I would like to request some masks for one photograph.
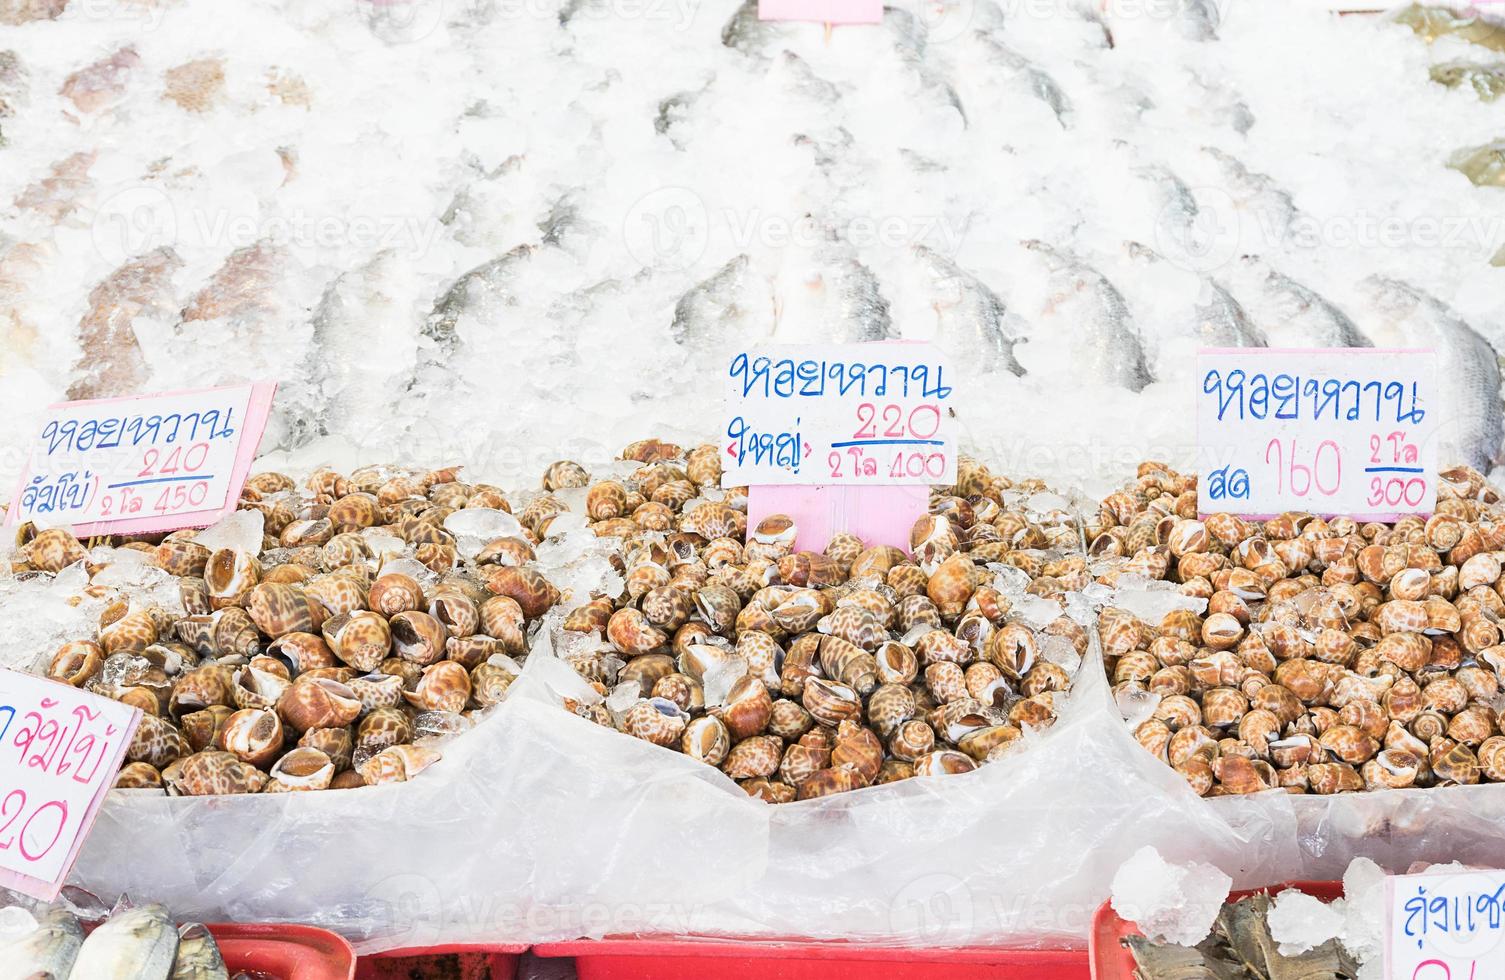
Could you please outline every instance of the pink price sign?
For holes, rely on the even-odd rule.
[[[137,708],[52,681],[8,670],[0,671],[0,884],[49,902],[58,895],[106,793],[110,791],[141,716]]]
[[[883,0],[759,0],[758,11],[760,20],[802,21],[832,24],[878,24],[882,21]]]
[[[11,524],[30,521],[44,527],[71,526],[77,535],[142,533],[212,525],[235,508],[268,419],[276,384],[260,383],[114,399],[63,403],[51,406],[31,451],[6,519]]]

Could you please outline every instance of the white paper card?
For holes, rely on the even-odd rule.
[[[775,345],[735,353],[726,365],[723,486],[762,485],[942,485],[956,481],[956,426],[951,410],[953,373],[943,354],[928,344],[882,343],[839,345]]]
[[[1358,349],[1286,350],[1241,348],[1200,350],[1195,390],[1198,440],[1199,510],[1204,513],[1223,511],[1264,519],[1290,510],[1353,517],[1359,520],[1393,520],[1403,514],[1430,514],[1435,503],[1440,400],[1438,394],[1434,351]]]

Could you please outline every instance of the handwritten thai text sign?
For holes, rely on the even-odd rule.
[[[946,382],[954,375],[944,357],[928,344],[851,344],[847,345],[778,345],[734,353],[726,368],[726,423],[723,427],[723,486],[790,484],[852,485],[943,484],[954,482],[956,467],[955,427],[951,411],[954,393]]]
[[[43,526],[72,526],[78,535],[138,533],[212,524],[235,507],[268,417],[275,384],[248,384],[238,386],[118,399],[65,403],[52,406],[31,449],[28,465],[9,511],[9,523],[33,521]]]
[[[883,0],[759,0],[758,11],[760,20],[809,21],[832,24],[876,24],[882,22]]]
[[[52,681],[9,670],[0,670],[0,884],[48,901],[56,897],[106,793],[111,789],[140,717],[140,709]]]
[[[1442,420],[1433,351],[1368,349],[1272,350],[1239,348],[1200,350],[1196,378],[1196,413],[1198,429],[1199,510],[1267,517],[1288,511],[1346,515],[1362,520],[1393,520],[1401,514],[1429,514],[1435,504],[1437,433]]]
[[[1386,976],[1395,980],[1478,980],[1505,975],[1505,871],[1488,870],[1452,873],[1393,876],[1387,879],[1387,921]]]

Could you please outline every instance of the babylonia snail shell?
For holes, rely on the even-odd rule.
[[[153,553],[153,559],[160,568],[177,577],[202,577],[211,553],[209,549],[192,540],[177,538],[169,538],[156,547]]]
[[[580,633],[586,633],[597,630],[604,632],[613,611],[609,600],[597,599],[578,607],[567,615],[562,626],[563,630]]]
[[[711,716],[702,716],[690,721],[684,731],[681,741],[681,750],[691,758],[709,765],[719,767],[726,758],[731,746],[731,737],[724,723],[718,718]]]
[[[1001,757],[1005,750],[1023,737],[1023,732],[1013,725],[1006,724],[989,726],[971,731],[962,737],[956,744],[959,749],[978,762],[993,761]]]
[[[354,738],[351,728],[347,727],[312,729],[304,733],[298,741],[298,747],[318,750],[333,764],[331,776],[350,767],[354,748]]]
[[[442,626],[449,636],[468,636],[477,633],[481,627],[480,606],[475,600],[455,587],[441,586],[429,602],[427,616]]]
[[[1414,785],[1420,773],[1422,761],[1419,757],[1407,751],[1388,749],[1380,752],[1361,767],[1361,775],[1367,789],[1407,788]]]
[[[27,544],[24,552],[29,563],[38,570],[51,573],[56,573],[87,557],[86,549],[69,530],[62,528],[52,528],[41,532]]]
[[[657,628],[671,631],[676,630],[688,620],[695,610],[693,600],[690,594],[679,588],[667,586],[661,586],[644,593],[640,601],[640,608],[650,624]]]
[[[128,613],[100,630],[97,637],[106,656],[124,652],[139,653],[158,641],[159,636],[158,627],[152,616],[142,609]]]
[[[355,721],[362,709],[362,704],[348,685],[327,678],[300,676],[283,694],[278,703],[277,711],[282,720],[295,730],[300,732],[313,728],[342,727]]]
[[[268,709],[242,709],[234,713],[226,720],[222,734],[223,747],[243,762],[264,769],[282,754],[284,739],[283,725],[276,712]]]
[[[977,768],[977,763],[970,757],[962,752],[951,750],[930,751],[914,760],[914,772],[917,777],[931,777],[953,775],[969,772]]]
[[[700,682],[682,673],[674,673],[659,679],[650,692],[650,697],[662,697],[674,702],[683,710],[693,714],[700,714],[704,708],[704,694]]]
[[[797,742],[785,747],[779,766],[780,777],[787,783],[796,786],[811,775],[831,765],[831,742],[824,732],[810,732]]]
[[[637,682],[646,697],[660,678],[675,672],[676,666],[673,658],[665,654],[648,654],[635,657],[618,672],[617,683]],[[684,671],[694,677],[694,672]]]
[[[1007,625],[995,633],[988,643],[987,657],[1002,673],[1005,677],[1016,681],[1022,678],[1033,667],[1038,655],[1037,643],[1032,632],[1021,624],[1016,623]]]
[[[901,550],[892,546],[884,545],[869,548],[861,552],[853,559],[849,572],[851,578],[856,579],[876,577],[885,578],[891,569],[904,563],[907,559]]]
[[[814,727],[815,721],[808,711],[800,704],[792,700],[780,699],[774,701],[767,729],[768,733],[792,741],[801,737]]]
[[[624,516],[628,511],[627,491],[621,483],[615,481],[607,480],[595,484],[587,491],[585,504],[586,514],[591,521],[599,521]]]
[[[378,614],[363,610],[336,616],[323,624],[323,635],[331,650],[339,660],[359,671],[370,671],[386,658],[391,648],[392,636],[388,622]]]
[[[267,782],[267,775],[255,767],[242,762],[229,752],[217,751],[203,751],[184,758],[171,773],[164,772],[164,781],[181,795],[196,796],[241,794],[262,792]]]
[[[975,581],[976,567],[970,558],[963,554],[954,554],[944,560],[929,578],[926,585],[926,594],[937,608],[944,620],[952,620],[960,615],[971,597]]]
[[[261,632],[274,638],[293,632],[313,632],[325,618],[323,607],[313,600],[298,586],[263,582],[249,591],[245,607],[252,620]]]
[[[221,604],[240,604],[240,600],[260,581],[261,564],[253,554],[235,549],[221,549],[212,553],[204,572],[204,578],[212,599]]]
[[[378,785],[410,780],[440,759],[440,754],[433,749],[411,744],[399,744],[383,749],[356,768],[367,785]]]
[[[917,676],[919,665],[918,657],[912,649],[896,641],[890,641],[881,645],[875,655],[876,669],[880,683],[906,685],[912,683]]]
[[[388,623],[391,639],[391,652],[404,660],[422,666],[433,664],[445,656],[448,633],[438,620],[423,612],[403,612],[392,616]]]
[[[956,663],[948,662],[937,662],[927,666],[924,673],[926,686],[937,700],[943,703],[959,700],[970,696],[968,692],[963,668]]]
[[[1476,748],[1489,738],[1495,736],[1499,730],[1498,721],[1493,709],[1485,705],[1470,705],[1454,715],[1448,724],[1447,737],[1463,744]]]
[[[786,783],[764,777],[755,777],[742,780],[738,783],[749,796],[771,804],[785,803],[794,801],[796,797],[795,787]]]
[[[291,683],[287,678],[248,665],[234,672],[232,688],[234,702],[238,708],[274,708],[281,695]]]
[[[911,719],[900,724],[889,739],[889,749],[894,757],[904,761],[913,762],[933,749],[935,742],[934,730],[924,721],[919,719]]]
[[[607,624],[606,637],[617,649],[631,656],[652,652],[666,646],[669,639],[668,635],[653,626],[642,611],[628,606],[614,613]]]
[[[405,612],[417,611],[424,606],[424,597],[422,588],[417,581],[409,576],[398,573],[390,573],[379,576],[368,591],[368,602],[371,610],[389,617]]]
[[[1425,711],[1432,711],[1445,715],[1450,715],[1463,710],[1468,701],[1467,689],[1454,677],[1444,675],[1436,677],[1427,683],[1422,692],[1423,706]]]
[[[1327,751],[1332,758],[1357,766],[1373,757],[1380,747],[1378,740],[1350,725],[1337,724],[1331,726],[1321,733],[1318,740],[1320,745]]]
[[[821,638],[819,652],[820,664],[825,674],[856,691],[858,695],[864,697],[871,693],[879,684],[876,660],[870,653],[840,637],[829,635]]]
[[[1027,697],[1031,697],[1051,692],[1065,691],[1070,686],[1070,676],[1062,666],[1050,662],[1040,662],[1035,665],[1022,680],[1020,686],[1020,693]]]
[[[536,553],[532,545],[522,537],[514,536],[505,536],[488,541],[473,560],[475,565],[480,566],[494,564],[498,565],[521,566],[536,559]]]
[[[968,644],[944,629],[935,628],[923,633],[915,643],[914,648],[922,663],[929,664],[940,662],[949,662],[964,664],[971,662],[974,657],[974,652]]]
[[[1478,748],[1477,757],[1481,771],[1488,780],[1499,782],[1505,781],[1505,736],[1495,735],[1487,739]]]
[[[907,779],[913,778],[914,774],[913,764],[895,759],[886,759],[880,768],[878,776],[874,781],[874,785],[882,785]]]
[[[185,714],[179,721],[179,727],[191,750],[195,752],[203,751],[210,748],[223,749],[223,730],[226,722],[236,709],[223,705],[214,705],[203,709]]]
[[[854,689],[836,682],[813,676],[804,681],[802,703],[818,723],[835,726],[844,720],[854,720],[861,716],[862,701]]]
[[[827,768],[817,771],[804,779],[797,785],[797,799],[801,800],[814,799],[861,788],[864,784],[860,775],[852,770],[845,768]]]
[[[401,677],[383,673],[372,673],[353,678],[347,683],[354,696],[361,704],[364,713],[380,707],[392,707],[403,703],[404,683]]]
[[[1432,772],[1439,781],[1461,785],[1473,784],[1479,782],[1480,768],[1478,758],[1468,746],[1454,742],[1444,736],[1433,741],[1429,753],[1429,763]]]
[[[322,637],[309,633],[292,633],[280,637],[267,648],[267,654],[290,665],[290,674],[295,675],[308,670],[333,666],[338,662]]]
[[[671,747],[680,741],[688,724],[688,715],[672,702],[665,699],[647,699],[638,702],[629,709],[623,719],[623,730],[634,736],[664,747]]]
[[[493,656],[521,652],[494,638],[478,634],[467,637],[452,637],[447,640],[445,646],[445,655],[448,660],[458,663],[468,670],[472,670]]]
[[[747,662],[749,675],[760,678],[767,686],[774,687],[778,685],[780,669],[785,656],[785,650],[768,634],[754,629],[739,633],[735,653]]]
[[[47,677],[80,688],[97,674],[104,661],[103,648],[97,643],[85,640],[64,643],[53,656],[47,670]]]
[[[881,737],[889,737],[903,723],[916,715],[918,708],[914,695],[907,686],[899,684],[885,684],[876,689],[869,699],[867,713],[869,722]]]
[[[571,460],[561,460],[553,463],[545,470],[541,485],[543,489],[550,492],[561,489],[586,487],[589,483],[589,475],[581,465]]]
[[[414,730],[408,714],[405,710],[395,707],[377,707],[368,713],[357,726],[356,746],[373,755],[388,747],[410,742],[414,736]]]
[[[163,783],[159,770],[146,762],[132,762],[122,767],[114,784],[114,789],[162,789]]]
[[[517,601],[526,618],[530,620],[538,618],[560,599],[560,592],[542,575],[534,569],[504,566],[488,566],[485,580],[487,588],[495,594],[509,596]]]
[[[379,525],[384,523],[381,504],[375,494],[365,493],[351,493],[334,502],[325,516],[338,531],[349,532]]]
[[[289,752],[271,766],[269,773],[270,778],[264,792],[315,791],[326,789],[330,786],[336,771],[333,763],[325,753],[315,748],[299,747]]]
[[[925,593],[929,578],[922,569],[913,564],[899,564],[889,569],[885,578],[886,585],[902,598],[925,598],[924,607],[931,610],[939,621],[939,610]]]
[[[235,673],[231,668],[218,664],[207,664],[182,673],[174,682],[168,704],[169,712],[175,717],[213,705],[230,705],[235,703]]]
[[[883,745],[873,732],[854,721],[844,721],[838,727],[837,734],[831,757],[833,766],[851,768],[861,776],[866,786],[876,778],[884,757]]]
[[[772,776],[778,769],[782,756],[782,741],[775,736],[756,735],[739,742],[732,747],[721,767],[728,776],[734,779]]]
[[[334,617],[365,610],[368,603],[368,591],[357,579],[345,574],[326,574],[307,581],[303,586],[305,594],[324,607],[327,614]]]
[[[161,769],[189,752],[189,747],[179,730],[169,722],[151,714],[143,714],[126,753],[126,760],[133,762],[144,762]]]
[[[744,676],[733,684],[718,714],[726,725],[735,743],[764,732],[771,716],[773,703],[767,688],[759,678]]]
[[[421,710],[439,710],[459,713],[464,709],[470,697],[471,691],[470,675],[464,666],[453,661],[440,661],[425,668],[415,690],[404,692],[404,696],[411,705]]]
[[[511,685],[516,679],[517,675],[507,668],[487,661],[479,664],[471,670],[471,702],[478,708],[485,709],[501,703],[505,698]]]

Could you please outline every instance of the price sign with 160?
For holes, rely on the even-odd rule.
[[[1222,511],[1263,518],[1289,511],[1340,514],[1363,520],[1392,520],[1405,513],[1431,513],[1436,494],[1438,407],[1435,355],[1433,351],[1368,349],[1280,350],[1240,348],[1199,351],[1196,395],[1198,435],[1199,509],[1202,513]]]

